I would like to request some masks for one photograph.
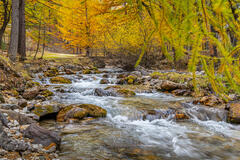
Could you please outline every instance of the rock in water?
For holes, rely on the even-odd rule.
[[[41,144],[45,147],[47,147],[53,144],[57,144],[56,145],[58,149],[60,146],[61,141],[61,137],[56,132],[50,131],[41,127],[36,124],[31,124],[27,129],[23,131],[23,133],[24,137],[32,139],[34,144]]]
[[[101,79],[100,84],[108,84],[109,82],[109,80],[107,79]]]
[[[51,83],[58,84],[71,84],[72,83],[70,79],[62,77],[55,77],[50,79]]]
[[[117,94],[113,92],[109,91],[99,88],[98,88],[94,90],[94,95],[97,96],[117,96]]]
[[[40,117],[47,116],[53,114],[57,114],[60,110],[60,106],[56,104],[44,105],[42,105],[38,104],[34,106],[34,108],[33,113]]]
[[[184,85],[180,84],[170,81],[166,80],[167,81],[163,81],[161,85],[161,90],[166,91],[172,91],[178,89],[184,89],[185,88]]]
[[[234,104],[230,104],[229,107],[228,121],[232,123],[238,123],[239,125],[240,121],[240,103],[232,103]]]
[[[70,119],[76,119],[80,120],[88,116],[91,117],[97,118],[100,117],[106,117],[107,111],[104,109],[98,106],[90,104],[82,104],[82,105],[75,106],[77,105],[71,105],[64,108],[58,113],[57,117],[57,121],[60,122],[68,121]]]
[[[108,112],[104,109],[98,106],[90,104],[84,104],[77,106],[80,108],[86,109],[88,113],[88,116],[97,118],[98,117],[106,117],[107,113]]]

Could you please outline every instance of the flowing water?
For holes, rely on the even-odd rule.
[[[226,116],[225,111],[200,106],[196,106],[189,103],[184,103],[185,111],[190,115],[191,119],[184,121],[175,121],[172,117],[171,112],[171,108],[177,108],[179,104],[188,100],[187,98],[173,96],[161,93],[137,93],[136,97],[127,98],[121,97],[102,97],[94,96],[94,89],[99,88],[104,88],[115,83],[118,70],[107,70],[110,77],[109,79],[112,84],[105,85],[99,84],[103,74],[77,76],[79,75],[64,75],[74,82],[69,85],[56,85],[50,84],[47,78],[42,83],[51,85],[52,90],[56,92],[53,101],[57,101],[64,104],[94,104],[105,108],[108,112],[107,117],[101,119],[85,121],[78,123],[69,124],[59,123],[50,120],[42,122],[42,125],[54,130],[61,131],[62,135],[62,142],[60,155],[60,159],[67,160],[160,160],[164,160],[177,159],[181,160],[192,159],[217,159],[224,159],[237,160],[240,156],[240,126],[236,125],[232,125],[225,122]],[[146,114],[146,110],[153,110],[157,113],[168,113],[168,116]],[[57,92],[59,88],[65,93]]]

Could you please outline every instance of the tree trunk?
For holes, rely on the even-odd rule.
[[[20,56],[20,61],[24,61],[26,58],[26,37],[25,20],[25,0],[19,0],[19,37],[18,48],[18,52]]]
[[[3,23],[0,29],[0,49],[4,49],[2,47],[2,42],[4,33],[8,24],[10,20],[10,11],[8,9],[8,4],[9,6],[8,0],[2,0],[4,9],[3,18]]]
[[[87,0],[85,2],[85,16],[86,20],[85,24],[87,37],[87,43],[88,45],[86,47],[86,56],[88,56],[89,58],[90,54],[90,45],[89,47],[90,39],[90,28],[88,16],[88,9]]]
[[[45,43],[46,39],[46,26],[44,24],[44,33],[43,37],[44,35],[43,39],[43,43],[42,54],[40,59],[43,59],[43,56],[45,51],[46,41]]]
[[[41,33],[41,19],[40,19],[38,31],[38,39],[36,52],[35,53],[34,58],[35,60],[38,53],[40,45]]]
[[[11,36],[9,48],[9,52],[8,55],[11,61],[15,62],[16,60],[17,52],[18,48],[18,44],[19,28],[19,0],[12,0],[12,17],[11,32]]]

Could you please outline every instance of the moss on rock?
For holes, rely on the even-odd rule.
[[[86,69],[81,72],[84,74],[91,74],[92,73],[91,70],[87,69]]]
[[[45,98],[46,96],[46,98],[54,95],[54,93],[46,89],[47,90],[42,91],[41,93]]]
[[[57,69],[58,68],[53,67],[48,70],[49,71],[44,72],[44,76],[47,77],[53,77],[59,75],[59,73]]]
[[[98,106],[90,104],[84,104],[77,106],[79,107],[87,110],[88,114],[88,116],[97,118],[98,117],[106,117],[107,113],[108,112],[104,109]]]
[[[136,95],[136,93],[130,90],[126,89],[118,89],[117,92],[119,94],[122,96],[127,97],[132,97]]]
[[[76,105],[71,105],[64,108],[58,113],[57,117],[57,121],[60,122],[64,122],[68,120],[73,118],[76,119],[80,120],[88,116],[91,117],[97,118],[100,117],[106,117],[107,111],[104,109],[98,106],[90,104],[81,104],[83,105],[74,106]]]
[[[55,77],[50,79],[51,83],[58,84],[71,84],[72,83],[70,79],[62,77]]]
[[[32,88],[36,86],[40,86],[40,83],[38,82],[28,81],[25,86],[25,88]]]
[[[41,117],[41,116],[45,116],[49,114],[56,113],[58,113],[60,109],[57,105],[35,105],[34,108],[33,113]]]

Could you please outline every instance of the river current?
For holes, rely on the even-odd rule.
[[[112,96],[103,97],[95,96],[93,91],[97,88],[105,88],[116,83],[116,76],[122,71],[118,70],[106,70],[109,75],[109,80],[112,84],[100,84],[103,74],[75,75],[63,75],[72,80],[73,84],[63,85],[55,85],[50,83],[48,78],[40,82],[49,85],[55,95],[52,100],[65,104],[94,104],[100,106],[108,111],[107,117],[93,120],[91,119],[78,123],[67,124],[65,123],[58,123],[53,120],[44,121],[40,124],[48,128],[61,132],[62,140],[60,155],[60,159],[65,160],[169,160],[173,159],[184,160],[196,159],[215,160],[227,159],[232,160],[238,160],[240,156],[240,126],[230,124],[226,122],[225,111],[218,109],[210,108],[202,106],[197,106],[187,102],[191,98],[177,97],[167,94],[158,92],[148,93],[137,93],[135,97],[110,97]],[[180,103],[185,103],[185,110],[192,118],[184,121],[174,121],[170,112],[168,117],[161,118],[153,115],[146,115],[146,110],[154,110],[158,112],[168,112],[168,109],[177,107]],[[62,93],[57,91],[59,88],[65,91]]]

